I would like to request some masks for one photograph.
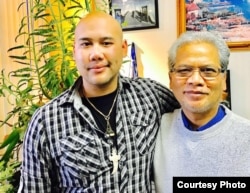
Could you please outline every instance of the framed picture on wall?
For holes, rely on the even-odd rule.
[[[230,49],[250,49],[250,1],[238,0],[178,0],[177,6],[178,28],[178,35],[185,31],[199,31],[204,30],[211,31],[215,31],[221,34],[226,41]]]
[[[134,30],[150,29],[159,27],[158,12],[158,0],[125,0],[127,1],[121,0],[111,0],[110,6],[111,8],[111,13],[110,13],[116,20],[120,22],[122,27],[123,31]]]

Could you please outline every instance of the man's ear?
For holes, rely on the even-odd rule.
[[[123,52],[123,57],[126,57],[128,52],[128,47],[127,40],[124,39],[122,44]]]
[[[223,80],[222,84],[224,85],[222,85],[223,91],[226,91],[227,89],[227,85],[226,81],[227,77],[227,73],[224,73],[223,78],[222,82]]]
[[[172,79],[170,71],[168,74],[169,78],[169,88],[172,89]]]
[[[73,54],[72,52],[73,56],[74,61],[75,59],[75,41],[73,44]]]

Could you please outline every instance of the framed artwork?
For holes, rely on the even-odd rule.
[[[215,31],[221,34],[226,41],[230,49],[250,49],[250,1],[242,0],[178,0],[177,3],[178,32],[178,35],[185,31],[199,31],[204,30],[211,31]]]
[[[110,5],[111,9],[111,13],[110,13],[116,20],[120,22],[122,27],[123,31],[136,30],[149,29],[154,28],[158,28],[159,26],[158,13],[158,0],[111,0]]]

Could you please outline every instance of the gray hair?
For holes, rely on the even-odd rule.
[[[205,42],[209,43],[213,45],[218,49],[220,62],[221,67],[223,70],[227,70],[227,69],[229,62],[230,51],[224,39],[217,33],[210,32],[206,31],[198,31],[200,32],[194,31],[188,31],[181,34],[181,35],[174,43],[170,48],[168,54],[168,62],[169,70],[171,70],[174,66],[176,62],[176,55],[178,48],[185,44],[193,42]]]

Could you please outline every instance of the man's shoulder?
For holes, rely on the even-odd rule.
[[[63,104],[70,103],[71,101],[70,97],[71,99],[72,91],[69,89],[66,90],[57,96],[52,99],[48,101],[42,106],[38,108],[34,114],[35,115],[39,115],[40,113],[41,117],[43,114],[48,114],[52,115],[52,112],[56,112],[57,110],[55,109],[59,109]]]
[[[71,100],[72,94],[72,90],[70,89],[69,89],[65,90],[65,91],[61,93],[57,96],[50,100],[45,106],[49,106],[55,104],[55,103],[59,104],[67,102],[70,102]]]
[[[181,116],[181,109],[179,108],[177,109],[176,109],[172,112],[164,113],[162,116],[162,121],[165,122],[169,122],[169,121],[177,118]]]
[[[120,79],[123,84],[128,84],[132,86],[140,87],[144,87],[147,86],[145,87],[151,86],[149,87],[154,88],[154,86],[166,87],[164,85],[157,81],[150,78],[138,77],[136,78],[122,77]]]
[[[227,114],[231,114],[230,119],[236,124],[238,124],[249,128],[250,130],[250,120],[235,113],[231,111],[229,111],[230,113],[227,112]]]

